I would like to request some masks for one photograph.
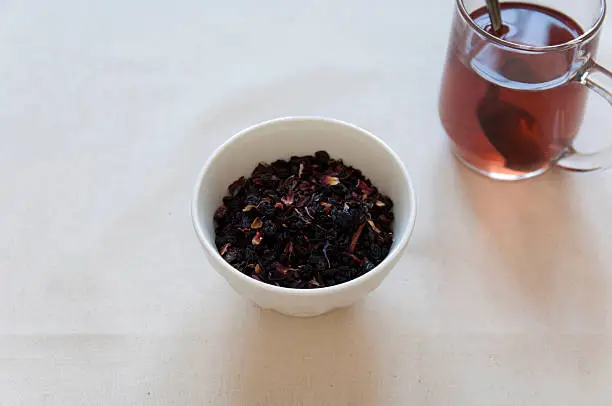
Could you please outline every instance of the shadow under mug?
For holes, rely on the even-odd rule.
[[[528,178],[542,173],[554,165],[568,170],[584,172],[602,169],[612,165],[612,147],[593,154],[578,153],[572,145],[583,121],[588,89],[593,90],[612,104],[612,73],[596,63],[594,59],[606,10],[605,0],[533,0],[529,3],[501,2],[503,25],[502,35],[496,36],[491,32],[487,10],[482,0],[456,0],[456,11],[453,22],[441,91],[439,108],[441,121],[452,142],[454,151],[461,161],[473,169],[494,179],[513,180]],[[529,45],[513,41],[520,27],[535,23],[525,20],[530,17],[539,18],[538,28],[549,45]]]

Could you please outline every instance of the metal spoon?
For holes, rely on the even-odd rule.
[[[540,166],[547,160],[547,154],[546,147],[543,143],[545,139],[541,128],[535,117],[526,110],[500,99],[500,85],[490,83],[484,96],[477,106],[477,116],[484,134],[492,145],[504,159],[507,168],[518,171],[529,171]],[[511,59],[505,61],[499,69],[506,76],[534,77],[535,74],[525,62],[519,59]]]
[[[499,0],[486,0],[488,11],[490,18],[492,26],[493,31],[495,34],[499,34],[502,28],[502,24],[501,13],[500,7]]]
[[[500,88],[496,85],[490,84],[484,98],[480,102],[477,108],[477,117],[484,134],[491,144],[504,159],[506,167],[512,170],[527,172],[539,167],[547,158],[545,146],[541,144],[545,138],[541,128],[535,117],[527,111],[500,99],[499,94]]]
[[[541,143],[543,139],[542,129],[534,116],[527,111],[510,103],[500,99],[500,87],[496,84],[490,83],[484,97],[477,106],[477,117],[484,134],[492,145],[504,159],[507,168],[519,171],[528,171],[539,165],[546,160],[546,150]],[[507,57],[499,68],[505,77],[519,77],[528,78],[534,75],[529,65],[519,58],[513,58]],[[499,0],[486,0],[492,30],[494,35],[501,36],[503,28]]]

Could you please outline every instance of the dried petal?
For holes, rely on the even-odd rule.
[[[271,203],[272,201],[271,199],[266,197],[267,198],[262,199],[258,204],[256,207],[257,208],[264,203]]]
[[[311,224],[311,221],[307,218],[306,218],[296,207],[295,212],[302,221],[307,224]]]
[[[343,253],[348,256],[355,261],[360,264],[364,261],[358,258],[358,257],[351,253],[347,252]]]
[[[314,190],[315,188],[315,186],[310,184],[309,182],[301,182],[298,188],[301,191]]]
[[[377,205],[375,206],[382,207],[386,206],[387,205],[383,202],[379,200],[377,200],[375,204]]]
[[[377,232],[375,233],[380,233],[381,231],[377,228],[372,220],[368,220],[369,225],[372,227],[373,231]]]
[[[301,178],[303,173],[304,168],[304,164],[302,163],[300,163],[299,168],[298,174],[298,178]]]
[[[259,217],[256,217],[251,224],[251,229],[258,229],[262,227],[263,225],[263,223]]]
[[[252,239],[252,244],[254,245],[258,245],[262,242],[263,238],[262,234],[259,232],[257,232],[255,236]]]
[[[225,255],[225,254],[230,246],[230,243],[226,243],[219,251],[219,252],[221,256]]]
[[[293,204],[294,195],[293,190],[289,190],[286,196],[282,198],[281,199],[281,200],[284,204],[288,206],[292,204]]]
[[[289,189],[293,189],[297,183],[297,182],[294,175],[289,176],[284,182],[284,185]]]
[[[304,207],[305,210],[307,214],[310,218],[314,220],[314,218],[311,214],[308,208],[309,207]]]
[[[365,225],[365,223],[362,223],[358,228],[356,232],[353,235],[351,240],[349,252],[354,253],[360,236],[362,232]]]
[[[329,258],[327,254],[327,250],[330,244],[329,245],[329,241],[326,240],[323,250],[322,249],[325,258],[327,262],[328,268],[331,268],[331,264]]]
[[[299,207],[303,207],[307,205],[310,201],[312,199],[308,196],[306,196],[296,202],[295,203],[296,206]]]
[[[284,276],[287,274],[289,270],[294,270],[294,269],[290,267],[277,262],[276,264],[275,262],[275,268],[277,272]]]
[[[332,207],[332,205],[330,203],[324,202],[319,203],[324,207],[328,209]]]
[[[363,194],[366,195],[366,196],[371,194],[374,190],[374,189],[369,187],[366,182],[365,182],[360,179],[359,179],[357,183],[357,188],[362,191]]]
[[[244,212],[248,212],[254,208],[257,208],[257,206],[253,205],[248,205],[244,207],[242,211]]]
[[[340,181],[337,177],[333,176],[327,176],[327,175],[323,177],[323,183],[330,186],[334,186],[339,184],[340,182]]]
[[[260,265],[256,263],[254,271],[256,274],[260,274],[262,273],[262,269]]]
[[[275,204],[274,207],[275,208],[280,209],[284,209],[284,205],[281,203],[279,202]]]

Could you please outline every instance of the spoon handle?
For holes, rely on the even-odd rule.
[[[494,33],[499,33],[502,27],[501,11],[500,8],[499,0],[486,0],[489,15]]]

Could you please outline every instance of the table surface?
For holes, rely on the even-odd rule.
[[[389,1],[377,8],[364,0],[258,1],[30,1],[2,0],[0,8],[0,260],[0,404],[97,405],[180,404],[243,405],[611,405],[612,390],[612,171],[579,176],[553,171],[534,180],[512,184],[490,181],[462,167],[451,157],[437,114],[437,96],[453,4],[452,0]],[[214,148],[239,129],[265,119],[288,115],[324,115],[352,122],[376,133],[398,152],[413,177],[419,205],[416,229],[404,257],[382,286],[360,304],[318,318],[294,319],[258,309],[238,295],[208,266],[191,226],[189,205],[198,171]],[[610,127],[608,106],[593,98],[584,132],[591,135]],[[600,61],[612,67],[612,25],[608,24],[601,42]]]

